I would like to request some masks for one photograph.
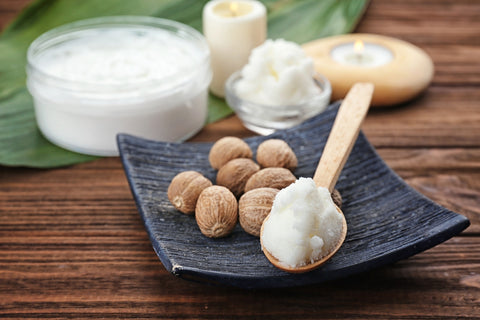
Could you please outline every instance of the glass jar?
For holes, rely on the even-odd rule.
[[[273,105],[263,105],[244,99],[237,94],[235,88],[237,83],[241,78],[241,72],[239,71],[230,76],[225,85],[226,101],[242,121],[245,127],[261,135],[269,135],[277,130],[290,128],[301,123],[325,110],[329,103],[332,91],[330,83],[327,78],[317,73],[312,80],[319,89],[319,93],[307,100],[294,105],[283,105],[279,106]]]
[[[79,21],[50,30],[33,41],[27,52],[27,86],[33,98],[37,123],[44,136],[53,143],[72,151],[93,155],[110,156],[118,155],[116,136],[119,132],[155,140],[168,141],[182,141],[192,136],[203,127],[207,116],[208,87],[212,77],[209,48],[202,34],[189,26],[165,19],[137,16],[119,16],[98,18]]]

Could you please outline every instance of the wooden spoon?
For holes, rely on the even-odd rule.
[[[374,88],[373,84],[369,83],[356,83],[352,87],[339,108],[337,115],[320,160],[315,172],[313,179],[317,187],[326,187],[331,193],[347,160],[358,135],[362,123],[368,111]],[[347,232],[347,226],[345,218],[342,211],[337,207],[343,218],[342,234],[339,238],[336,246],[330,253],[313,263],[294,268],[284,265],[267,251],[262,244],[262,250],[269,261],[278,268],[291,273],[301,273],[310,271],[320,266],[332,257],[338,250],[344,242]],[[262,239],[263,229],[262,224],[260,239]]]

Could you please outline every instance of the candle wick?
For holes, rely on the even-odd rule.
[[[364,54],[363,56],[362,52],[356,52],[355,54],[356,60],[360,63],[362,63],[364,59]]]
[[[234,3],[231,3],[229,9],[230,7],[230,10],[232,17],[236,17],[238,14],[238,4],[236,2],[232,2]]]

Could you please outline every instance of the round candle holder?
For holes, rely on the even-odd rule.
[[[243,99],[236,94],[235,89],[236,84],[241,78],[241,72],[237,71],[229,77],[226,83],[225,88],[226,101],[242,121],[246,128],[261,135],[267,135],[281,129],[286,129],[295,126],[325,110],[330,101],[331,93],[331,85],[327,78],[317,73],[312,80],[321,90],[319,94],[304,102],[296,105],[288,105],[278,106],[264,105]]]
[[[432,80],[434,72],[434,66],[430,57],[421,49],[405,41],[389,37],[370,34],[348,34],[320,39],[307,43],[302,46],[308,56],[314,59],[316,71],[326,76],[330,81],[332,88],[332,100],[342,99],[355,82],[370,82],[376,85],[371,105],[377,107],[397,105],[413,98],[426,89]],[[391,57],[386,59],[384,53],[380,58],[385,60],[378,64],[372,63],[358,64],[342,61],[331,54],[343,49],[348,44],[352,45],[358,40],[391,53]]]

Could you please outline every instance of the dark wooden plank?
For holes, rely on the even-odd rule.
[[[55,238],[47,239],[38,238],[39,243],[31,248],[23,237],[8,239],[8,245],[3,247],[0,257],[2,269],[0,316],[15,319],[24,317],[53,318],[142,318],[159,317],[168,319],[181,318],[245,319],[258,318],[280,319],[357,318],[372,317],[394,319],[456,319],[460,318],[479,319],[478,291],[480,287],[480,239],[476,237],[458,237],[423,253],[391,266],[346,279],[313,287],[252,291],[248,292],[237,289],[222,287],[214,287],[183,281],[167,273],[160,265],[147,242],[118,237],[114,239],[82,237],[73,242],[77,250],[68,250],[72,242],[58,243]],[[114,243],[119,240],[118,248]]]
[[[478,30],[480,30],[480,22],[478,19],[479,5],[478,1],[472,0],[462,0],[458,1],[450,0],[431,0],[427,1],[405,0],[391,0],[389,1],[372,1],[365,17],[362,21],[357,31],[365,31],[387,35],[400,38],[404,40],[410,41],[422,47],[434,44],[449,44],[454,45],[461,44],[478,46],[480,42],[478,35]]]
[[[441,44],[439,45],[430,45],[425,47],[425,51],[434,59],[435,73],[433,85],[444,86],[450,85],[455,86],[480,86],[480,63],[476,62],[476,57],[480,56],[480,46],[469,44],[460,45],[456,44],[450,45]],[[453,55],[456,59],[451,59]],[[479,31],[477,36],[480,36],[480,32]]]
[[[253,319],[333,318],[434,319],[480,319],[479,185],[480,85],[478,56],[480,47],[479,22],[480,2],[472,0],[373,0],[357,31],[383,34],[400,38],[418,45],[433,57],[436,69],[434,81],[424,95],[407,105],[385,110],[371,110],[363,127],[364,132],[388,164],[414,188],[448,208],[468,216],[473,224],[462,235],[402,262],[368,273],[314,287],[246,292],[238,289],[205,286],[180,280],[166,272],[153,251],[135,207],[119,159],[103,159],[91,163],[53,170],[39,170],[0,168],[0,318],[18,319],[31,318],[66,319],[76,318]],[[213,141],[225,135],[250,136],[235,116],[205,127],[194,141]],[[0,30],[10,21],[29,0],[1,0],[0,5]]]
[[[480,187],[479,183],[480,179],[480,173],[477,171],[476,173],[454,174],[429,174],[405,179],[407,183],[418,191],[436,202],[453,211],[463,214],[469,218],[471,222],[471,226],[464,232],[480,234]]]
[[[394,148],[380,148],[378,151],[381,157],[396,171],[404,178],[408,178],[412,176],[434,173],[480,173],[480,148]]]
[[[449,148],[443,149],[418,148],[420,149],[378,149],[379,154],[395,172],[405,179],[407,183],[418,191],[434,201],[451,210],[464,215],[470,219],[472,225],[464,232],[469,233],[480,234],[480,149]]]
[[[480,108],[478,104],[480,97],[480,89],[465,87],[459,88],[433,86],[428,89],[426,93],[415,100],[405,105],[387,109],[374,109],[370,111],[362,128],[371,142],[377,147],[480,147]]]

